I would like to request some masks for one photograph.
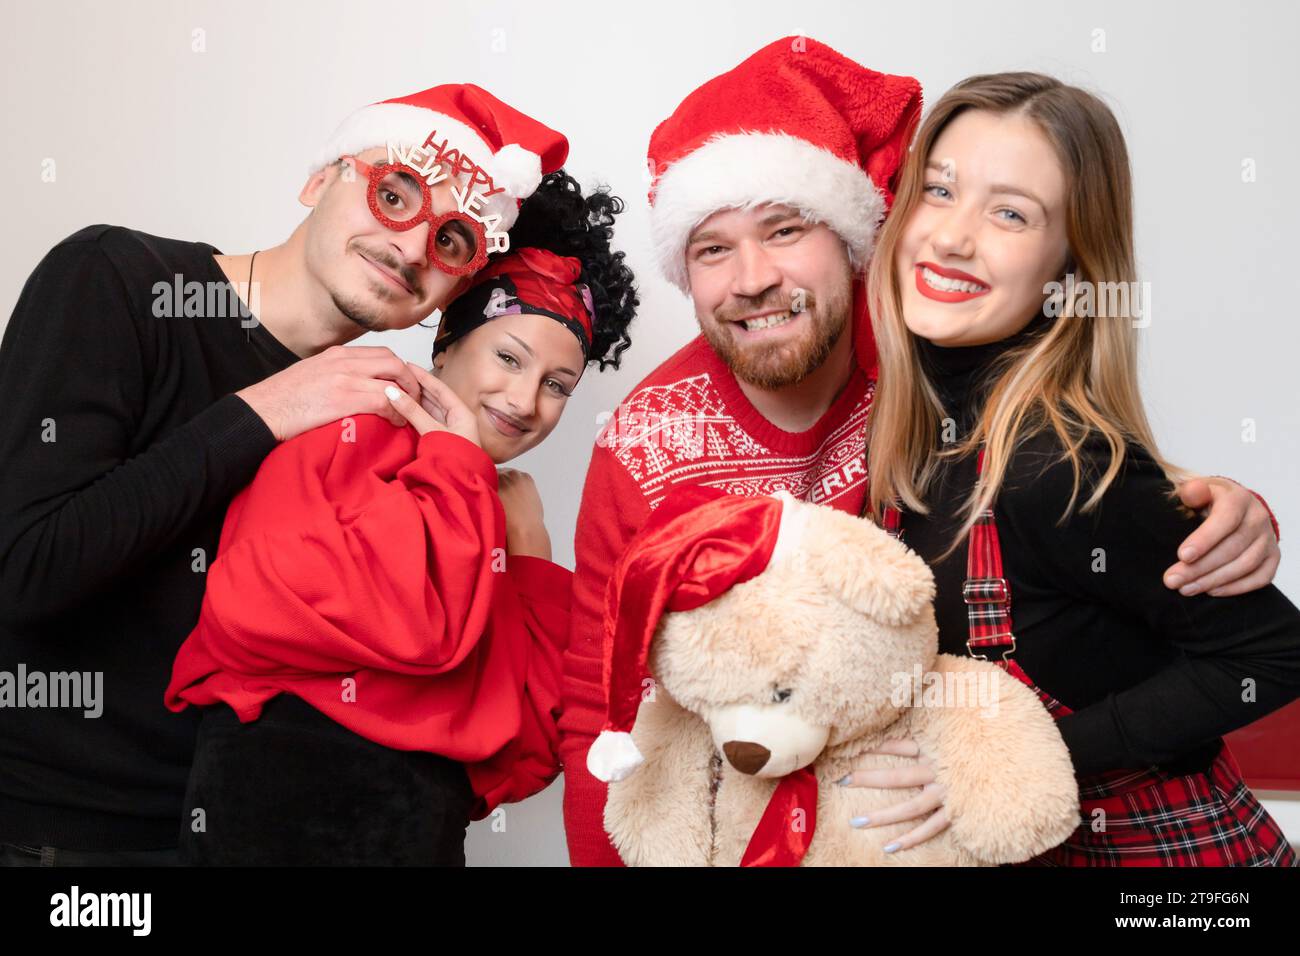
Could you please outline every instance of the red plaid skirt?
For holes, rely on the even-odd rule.
[[[1228,747],[1222,743],[1207,772],[1173,774],[1155,767],[1144,770],[1116,771],[1079,778],[1081,824],[1065,842],[1020,865],[1097,867],[1148,866],[1300,866],[1300,861],[1279,827],[1250,791]],[[1072,711],[1036,686],[1013,660],[1001,666],[1036,691],[1056,720]]]

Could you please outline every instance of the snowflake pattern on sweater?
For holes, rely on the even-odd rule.
[[[835,506],[836,500],[855,492],[858,501],[866,478],[864,451],[866,421],[874,393],[874,381],[869,381],[863,395],[849,414],[831,430],[818,448],[803,456],[781,455],[750,434],[733,416],[707,370],[667,384],[647,385],[629,395],[598,435],[597,444],[608,449],[636,483],[651,510],[659,504],[672,486],[685,483],[716,487],[733,494],[752,496],[788,491],[798,499]]]

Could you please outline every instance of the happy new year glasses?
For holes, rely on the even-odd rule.
[[[352,155],[344,155],[339,160],[348,160],[368,179],[367,200],[371,212],[380,223],[394,231],[406,231],[425,221],[430,223],[428,238],[428,257],[439,269],[453,276],[468,275],[482,268],[487,263],[487,244],[484,226],[459,209],[436,215],[432,210],[432,194],[425,178],[399,163],[369,164]]]

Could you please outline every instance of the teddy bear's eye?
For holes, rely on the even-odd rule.
[[[792,690],[787,688],[775,688],[773,696],[773,702],[780,703],[788,701],[792,695]]]

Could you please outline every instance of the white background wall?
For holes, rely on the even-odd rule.
[[[1045,71],[1103,94],[1122,122],[1135,166],[1140,273],[1152,286],[1153,323],[1144,333],[1144,391],[1162,449],[1174,460],[1204,473],[1231,475],[1267,496],[1292,542],[1300,527],[1297,379],[1296,238],[1300,213],[1294,93],[1300,83],[1294,44],[1300,16],[1291,2],[1006,2],[898,4],[840,2],[472,3],[267,2],[263,0],[15,3],[5,0],[0,45],[4,140],[0,168],[5,228],[0,231],[0,315],[6,320],[27,275],[52,244],[87,223],[110,222],[243,253],[282,242],[306,211],[295,202],[311,154],[349,110],[444,82],[476,82],[570,136],[570,171],[587,185],[607,181],[629,204],[617,234],[640,278],[643,305],[621,373],[588,374],[551,439],[518,462],[540,484],[558,561],[570,567],[578,497],[599,415],[697,330],[689,303],[652,271],[645,206],[644,153],[650,132],[688,92],[773,39],[802,32],[877,70],[918,76],[930,102],[964,75],[1016,69]],[[507,813],[505,833],[474,825],[468,851],[472,863],[564,863],[560,783]],[[433,332],[417,328],[359,341],[389,346],[412,361],[427,361]],[[1268,801],[1294,842],[1300,839],[1300,799]],[[1289,554],[1276,582],[1293,599],[1300,594],[1300,564]],[[56,159],[57,181],[41,182],[42,161]],[[1255,421],[1256,441],[1243,441],[1243,419]],[[1242,182],[1246,159],[1255,160],[1256,182]]]

